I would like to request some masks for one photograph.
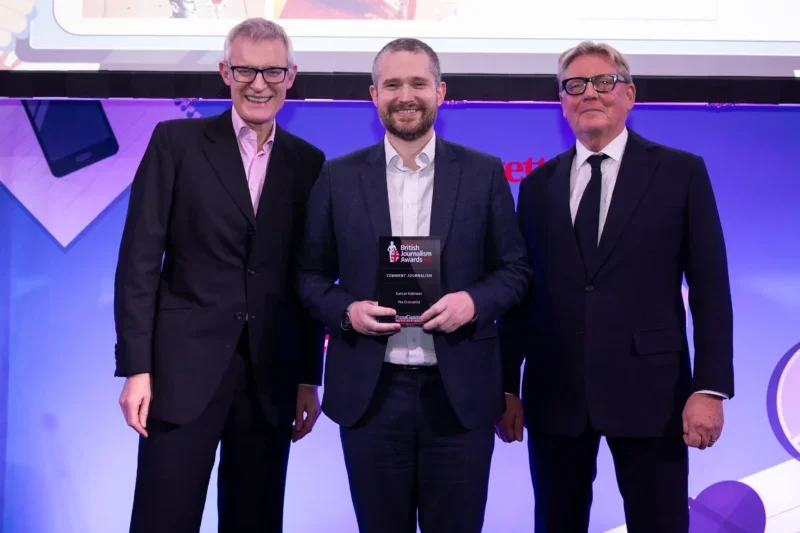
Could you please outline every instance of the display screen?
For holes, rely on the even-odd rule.
[[[573,0],[567,3],[522,0],[28,0],[20,0],[15,13],[0,31],[21,62],[16,68],[46,70],[204,71],[216,69],[226,33],[243,18],[258,16],[279,21],[293,38],[299,70],[307,72],[369,72],[374,54],[388,41],[401,36],[425,39],[442,57],[443,73],[555,74],[557,55],[584,38],[611,43],[630,57],[633,75],[793,77],[800,68],[800,0],[763,0],[754,3],[735,0],[674,0],[670,2],[646,2],[639,0]]]

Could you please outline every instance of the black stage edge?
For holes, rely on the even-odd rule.
[[[99,99],[111,98],[178,99],[226,99],[229,94],[218,73],[128,72],[118,71],[76,72],[0,71],[0,97],[17,98],[76,98]],[[714,77],[676,77],[638,76],[633,79],[637,86],[637,102],[663,103],[772,104],[800,104],[800,78]],[[558,97],[554,77],[545,75],[476,75],[465,74],[444,76],[448,86],[447,101],[489,101],[510,102],[533,101],[556,101]],[[301,73],[287,96],[291,99],[369,100],[370,75],[366,73]]]

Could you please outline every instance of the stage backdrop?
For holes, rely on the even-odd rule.
[[[0,101],[0,257],[0,488],[3,532],[120,533],[127,531],[136,469],[137,435],[125,425],[117,401],[123,381],[114,377],[113,275],[128,199],[128,187],[155,124],[160,120],[216,115],[228,106],[225,102],[121,101],[100,102],[39,102]],[[736,398],[725,404],[725,426],[721,441],[711,450],[691,452],[690,506],[693,532],[796,533],[800,530],[800,275],[800,188],[797,157],[800,144],[800,108],[687,106],[637,106],[629,126],[650,139],[702,154],[708,164],[722,217],[729,254],[735,316]],[[515,197],[522,177],[535,166],[561,152],[573,142],[557,105],[449,104],[442,108],[436,128],[443,137],[501,156]],[[289,466],[285,530],[289,533],[352,533],[356,531],[337,429],[324,415],[311,435],[293,447]],[[330,158],[378,141],[383,132],[371,103],[291,102],[279,115],[281,125],[324,149]],[[533,503],[524,444],[496,443],[485,532],[532,532]],[[607,447],[601,446],[591,532],[624,531],[624,515]],[[211,483],[203,531],[215,531],[215,485]],[[85,149],[93,155],[76,159],[63,156]]]

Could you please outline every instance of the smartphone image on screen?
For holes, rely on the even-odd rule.
[[[73,100],[22,100],[23,105],[52,174],[59,178],[118,153],[119,146],[101,103],[97,101]]]

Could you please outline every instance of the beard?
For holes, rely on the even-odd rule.
[[[417,99],[414,103],[396,104],[390,105],[388,109],[379,111],[380,119],[387,131],[396,137],[408,142],[418,140],[430,131],[437,117],[437,109],[435,106],[431,108],[424,102]],[[420,119],[415,123],[407,123],[401,122],[395,118],[395,113],[408,109],[417,109],[420,113]]]

